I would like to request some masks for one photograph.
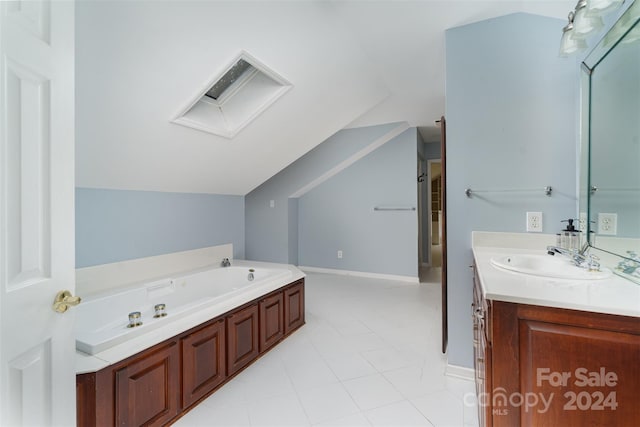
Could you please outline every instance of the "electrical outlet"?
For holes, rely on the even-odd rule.
[[[605,235],[617,235],[617,213],[598,213],[598,234]]]
[[[270,208],[274,208],[275,206],[275,200],[270,200],[269,204]]]
[[[542,212],[526,212],[526,232],[542,232]]]
[[[579,230],[584,233],[588,232],[587,231],[587,217],[586,212],[580,212],[579,215],[579,219],[578,230]]]
[[[343,257],[343,252],[342,250],[338,250],[337,253],[337,257],[338,259],[342,259]]]

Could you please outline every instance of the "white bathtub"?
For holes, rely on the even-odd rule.
[[[277,283],[287,284],[292,275],[292,271],[285,268],[252,268],[254,279],[249,281],[250,266],[232,266],[199,270],[185,274],[141,284],[122,290],[85,298],[76,309],[76,348],[82,352],[94,355],[126,341],[167,325],[171,322],[204,310],[211,312],[211,307],[220,306],[222,310],[228,310],[224,303],[228,300],[243,300],[239,296],[247,294],[247,302],[255,298],[255,290],[270,284]],[[143,325],[129,329],[128,314],[136,311],[141,312]],[[164,303],[168,314],[164,317],[154,318],[154,305]],[[219,315],[224,312],[212,312]]]

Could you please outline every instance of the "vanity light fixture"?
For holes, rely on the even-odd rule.
[[[588,0],[586,10],[587,15],[599,15],[601,16],[606,14],[619,8],[624,2],[624,0]]]
[[[573,11],[568,14],[568,21],[567,25],[563,29],[563,33],[560,44],[560,56],[565,57],[582,50],[586,49],[587,45],[584,38],[577,38],[573,37],[574,23],[574,13]]]
[[[575,10],[570,12],[568,18],[569,22],[563,29],[563,33],[561,38],[559,55],[563,58],[587,48],[586,37],[596,31],[598,31],[604,26],[602,16],[620,7],[624,2],[624,0],[579,0],[576,5]]]
[[[604,25],[602,19],[599,15],[588,15],[587,0],[579,0],[575,8],[573,38],[584,37],[590,34],[601,29]]]

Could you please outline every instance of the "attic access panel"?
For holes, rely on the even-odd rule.
[[[231,139],[293,86],[277,73],[258,61],[246,52],[242,52],[223,71],[205,85],[203,89],[173,121],[174,123]]]

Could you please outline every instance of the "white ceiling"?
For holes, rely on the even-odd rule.
[[[76,10],[76,184],[81,187],[231,194],[244,195],[342,128],[404,121],[419,128],[426,143],[438,138],[434,123],[445,111],[445,82],[444,31],[448,28],[514,12],[528,12],[564,19],[576,0],[564,1],[383,1],[234,1],[105,1],[77,2]],[[171,123],[176,114],[244,49],[293,84],[293,88],[231,140]]]

